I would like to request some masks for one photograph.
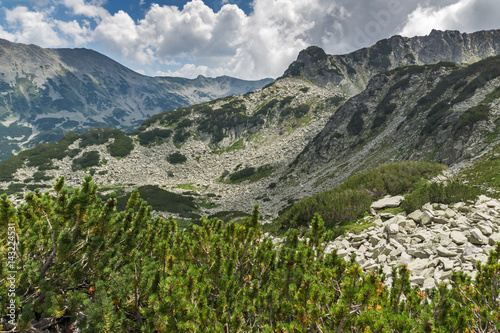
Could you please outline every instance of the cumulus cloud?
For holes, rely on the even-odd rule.
[[[427,4],[425,5],[420,5],[408,15],[408,19],[399,33],[405,36],[426,35],[433,29],[444,30],[459,30],[463,32],[471,32],[484,29],[498,29],[498,16],[500,13],[500,2],[496,0],[460,0],[452,4],[445,6],[439,6]]]
[[[32,11],[22,5],[11,10],[5,10],[6,17],[5,26],[0,26],[0,36],[16,42],[25,43],[35,43],[43,47],[53,47],[78,46],[86,44],[90,39],[91,29],[87,26],[83,26],[76,21],[62,21],[54,19],[50,16],[55,8],[50,7],[44,10],[38,11]],[[5,32],[8,26],[8,30],[13,32]]]
[[[107,10],[100,5],[102,5],[102,1],[93,2],[95,1],[86,2],[85,0],[63,0],[63,4],[68,8],[72,10],[73,14],[85,16],[91,18],[103,18],[109,16],[109,14]]]
[[[124,11],[103,19],[95,30],[94,38],[109,49],[142,64],[163,59],[188,56],[198,63],[194,68],[189,66],[168,73],[173,74],[198,72],[204,75],[209,72],[205,67],[212,68],[211,72],[223,73],[246,78],[258,78],[281,75],[288,64],[294,60],[300,50],[312,44],[321,45],[339,40],[343,33],[342,20],[349,18],[349,13],[343,6],[327,0],[255,0],[253,4],[254,12],[248,16],[236,5],[226,4],[216,13],[201,0],[191,0],[182,9],[172,6],[152,5],[143,19],[136,23]],[[224,68],[223,72],[217,68]]]
[[[26,43],[30,43],[33,41],[39,41],[40,46],[48,47],[52,47],[66,45],[65,40],[61,38],[56,30],[56,24],[53,19],[47,18],[47,12],[37,12],[31,11],[26,7],[20,6],[6,12],[6,22],[10,27],[14,27],[15,33],[12,34],[16,42]]]
[[[433,29],[443,30],[450,29],[456,29],[459,27],[464,25],[464,20],[467,20],[470,12],[470,8],[475,4],[476,0],[461,0],[456,3],[440,8],[432,7],[434,6],[423,6],[419,5],[413,12],[408,15],[408,21],[399,33],[405,36],[426,35]]]

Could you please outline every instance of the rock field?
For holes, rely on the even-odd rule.
[[[402,214],[380,213],[372,208],[372,216],[366,217],[366,222],[376,224],[358,234],[349,233],[336,239],[327,245],[326,252],[331,252],[334,248],[338,249],[337,254],[347,259],[351,254],[356,254],[356,260],[366,270],[377,269],[381,266],[388,277],[388,285],[391,281],[392,267],[406,264],[411,272],[411,282],[425,289],[434,287],[441,282],[448,282],[453,271],[462,271],[471,276],[475,276],[475,264],[478,260],[485,264],[489,253],[500,240],[500,201],[486,196],[480,196],[477,201],[468,203],[460,202],[452,205],[436,204],[425,204],[422,208],[407,215]],[[379,204],[375,203],[378,209],[386,208]]]

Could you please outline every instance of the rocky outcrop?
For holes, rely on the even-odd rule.
[[[358,234],[350,233],[340,237],[327,245],[327,253],[337,249],[337,254],[348,259],[351,255],[356,254],[356,260],[366,270],[377,270],[380,266],[389,277],[392,273],[392,267],[406,265],[411,272],[411,282],[424,288],[431,288],[442,282],[448,282],[453,271],[462,271],[471,276],[475,276],[476,262],[480,261],[485,264],[489,253],[500,240],[500,201],[481,195],[475,203],[468,203],[460,202],[452,205],[434,204],[426,204],[421,209],[407,215],[403,214],[394,215],[387,213],[382,214],[378,213],[365,219],[365,223],[376,224]]]
[[[293,62],[285,72],[283,76],[303,76],[317,85],[334,87],[341,86],[344,91],[355,92],[361,92],[372,77],[382,72],[402,66],[432,64],[444,61],[458,63],[472,63],[488,57],[500,54],[500,30],[482,31],[468,34],[457,31],[443,31],[433,30],[428,36],[419,36],[411,38],[396,36],[382,40],[370,47],[361,49],[345,55],[328,55],[321,49],[314,46],[302,51],[295,62]]]

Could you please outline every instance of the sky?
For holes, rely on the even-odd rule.
[[[281,76],[300,51],[312,45],[322,47],[328,54],[343,54],[372,45],[377,41],[395,35],[412,36],[429,34],[432,29],[444,30],[448,29],[470,32],[500,28],[500,0],[266,0],[13,0],[0,0],[0,38],[20,43],[33,44],[48,48],[91,48],[140,73],[151,76],[177,76],[193,78],[199,75],[210,77],[225,75],[251,80]]]

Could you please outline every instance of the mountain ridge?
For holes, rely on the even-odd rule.
[[[108,57],[90,49],[45,49],[38,46],[14,43],[0,39],[0,129],[20,139],[7,142],[4,137],[0,139],[0,160],[13,155],[12,150],[18,151],[22,147],[28,147],[40,142],[54,142],[69,130],[82,132],[93,127],[104,126],[126,130],[134,129],[144,120],[157,113],[233,94],[242,94],[270,83],[271,79],[248,81],[228,77],[187,79],[170,77],[149,77],[131,70]]]

